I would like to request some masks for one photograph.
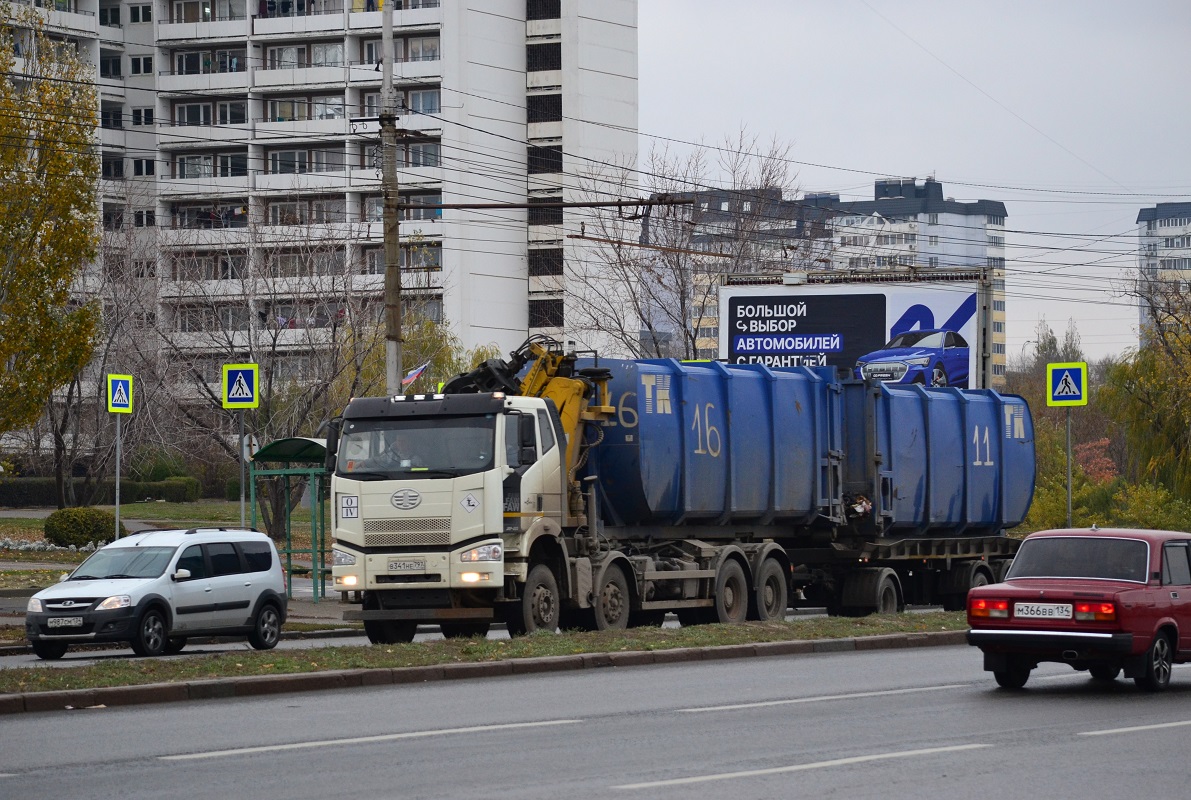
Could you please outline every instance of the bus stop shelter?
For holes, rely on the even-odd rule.
[[[257,528],[258,508],[257,501],[258,481],[280,477],[286,502],[282,504],[284,511],[285,548],[278,548],[286,569],[287,594],[293,598],[293,574],[309,574],[312,582],[314,603],[326,595],[326,580],[330,570],[325,563],[326,511],[326,500],[329,484],[325,466],[325,441],[307,437],[294,437],[277,440],[262,447],[251,458],[249,483],[252,528]],[[288,500],[295,481],[306,479],[310,516],[310,547],[294,546],[293,517]],[[295,567],[295,557],[299,563]]]

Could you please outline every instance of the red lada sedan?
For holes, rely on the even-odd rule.
[[[993,672],[999,686],[1015,689],[1025,686],[1031,672],[1040,662],[1061,662],[1089,672],[1094,680],[1112,681],[1122,672],[1144,690],[1161,691],[1170,683],[1172,664],[1191,660],[1191,534],[1179,532],[1096,528],[1041,531],[1026,537],[1003,582],[971,589],[967,599],[968,643],[983,650],[985,670]]]

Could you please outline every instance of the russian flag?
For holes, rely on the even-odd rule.
[[[407,373],[403,378],[401,382],[402,387],[408,386],[421,376],[426,369],[430,366],[430,362],[426,362],[426,363]]]

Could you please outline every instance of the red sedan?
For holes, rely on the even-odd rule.
[[[1191,660],[1191,534],[1179,532],[1098,528],[1051,530],[1031,534],[1022,544],[1003,582],[972,589],[968,596],[968,643],[983,650],[985,670],[993,672],[999,686],[1018,690],[1025,685],[1033,668],[1042,662],[1060,662],[1090,673],[1094,680],[1112,681],[1122,672],[1144,690],[1161,691],[1169,684],[1173,664]]]

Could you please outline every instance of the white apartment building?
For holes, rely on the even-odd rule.
[[[100,97],[105,270],[152,288],[153,307],[138,313],[134,324],[158,329],[178,346],[211,353],[208,382],[217,381],[216,366],[250,338],[254,327],[293,328],[294,377],[301,374],[302,353],[344,308],[342,297],[360,298],[365,313],[380,321],[384,272],[378,114],[381,109],[382,0],[61,0],[46,10],[51,25],[96,63]],[[630,162],[637,153],[637,0],[391,0],[396,56],[391,68],[398,106],[400,202],[411,205],[401,217],[403,283],[407,299],[451,325],[465,347],[493,343],[508,352],[534,331],[567,337],[567,269],[581,246],[565,236],[579,227],[578,214],[553,204],[581,199],[577,185],[593,164]],[[444,209],[416,205],[513,204],[522,208]]]
[[[1143,337],[1146,326],[1154,324],[1148,302],[1160,302],[1165,292],[1186,293],[1191,287],[1191,203],[1160,203],[1153,207],[1140,209],[1136,222],[1138,227],[1139,307],[1139,322]]]

